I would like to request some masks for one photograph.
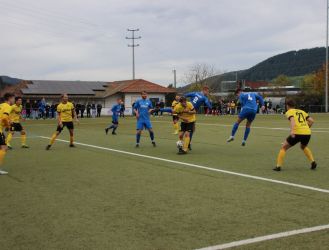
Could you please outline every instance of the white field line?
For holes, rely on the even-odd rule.
[[[242,246],[255,243],[272,240],[302,234],[315,232],[329,229],[329,224],[327,225],[317,226],[315,227],[305,228],[297,230],[288,231],[275,234],[268,235],[259,237],[242,240],[214,246],[207,247],[199,249],[200,250],[215,250],[226,249],[234,247]]]
[[[92,148],[109,151],[127,155],[135,156],[137,157],[155,160],[165,162],[171,163],[182,166],[194,168],[201,169],[209,171],[222,173],[237,176],[243,177],[256,180],[262,181],[294,187],[318,192],[325,193],[329,194],[329,190],[299,184],[283,181],[267,178],[245,174],[240,173],[236,172],[213,168],[200,165],[183,162],[157,157],[146,155],[131,152],[103,147],[95,145],[88,144],[77,142],[74,144],[79,145]],[[57,141],[68,143],[70,142],[65,140],[57,139]],[[40,138],[46,139],[50,139],[50,137],[40,136]]]

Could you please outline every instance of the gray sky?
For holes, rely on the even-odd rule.
[[[102,80],[106,81],[131,79],[131,49],[127,47],[126,28],[140,28],[141,45],[136,51],[136,77],[153,81],[166,85],[173,82],[172,68],[177,68],[179,81],[193,63],[211,63],[220,71],[228,71],[248,68],[261,61],[278,53],[297,49],[324,46],[325,40],[326,0],[170,0],[95,0],[91,1],[83,0],[0,0],[0,74],[29,79],[82,80]]]

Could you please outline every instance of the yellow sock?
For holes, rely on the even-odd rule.
[[[9,145],[10,145],[11,139],[12,141],[13,134],[12,133],[8,133],[6,140],[6,144]]]
[[[190,142],[190,137],[184,137],[184,141],[183,150],[187,152],[188,151],[188,147]]]
[[[21,145],[24,145],[22,146],[26,145],[26,134],[22,134],[21,137]]]
[[[278,155],[277,161],[277,165],[278,167],[282,167],[284,158],[285,157],[286,151],[283,149],[281,149]]]
[[[54,133],[51,138],[50,142],[50,146],[51,144],[52,146],[55,141],[57,137],[57,135],[58,134]]]
[[[0,167],[3,163],[6,152],[5,150],[0,150]]]
[[[176,123],[172,126],[174,126],[174,129],[176,133],[179,132],[179,125],[180,124]]]
[[[307,147],[303,150],[304,152],[304,153],[310,162],[314,162],[314,158],[312,153],[310,149]]]
[[[73,138],[75,137],[71,136],[70,137],[70,143],[72,146],[74,139]]]

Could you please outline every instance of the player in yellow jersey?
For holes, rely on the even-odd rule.
[[[286,111],[286,116],[290,122],[290,129],[291,127],[290,135],[283,144],[281,149],[278,155],[277,162],[277,166],[272,170],[277,171],[281,171],[281,166],[282,168],[284,158],[287,150],[292,147],[299,143],[301,148],[311,164],[311,170],[315,170],[317,166],[312,153],[308,146],[311,136],[311,128],[314,122],[313,118],[312,118],[304,111],[299,109],[295,109],[296,103],[292,100],[287,100],[286,103],[287,113]]]
[[[10,126],[10,120],[9,116],[11,112],[12,108],[11,105],[13,105],[15,100],[15,98],[14,94],[9,93],[5,93],[4,98],[5,102],[0,105],[0,168],[3,164],[4,158],[7,150],[6,141],[4,133],[4,130],[9,130]],[[5,175],[9,173],[0,169],[0,175]]]
[[[179,150],[178,154],[187,154],[190,142],[190,137],[191,133],[193,133],[195,129],[196,113],[195,109],[192,103],[187,101],[186,97],[180,97],[180,103],[175,106],[173,114],[174,113],[175,114],[182,120],[181,125],[181,129],[179,135],[180,142],[179,140],[178,145]]]
[[[73,119],[77,122],[79,122],[77,118],[77,117],[73,103],[69,102],[68,99],[69,99],[67,94],[63,94],[62,97],[61,103],[57,106],[58,120],[58,124],[56,132],[53,134],[49,144],[47,145],[46,150],[49,150],[55,141],[58,136],[66,126],[69,131],[70,135],[70,142],[69,146],[71,147],[75,147],[74,143],[74,128]]]
[[[177,135],[179,132],[179,119],[178,115],[173,112],[176,105],[180,103],[179,102],[180,96],[176,95],[175,100],[173,101],[171,106],[172,110],[173,122],[174,132],[173,134]]]
[[[11,127],[9,132],[7,136],[6,143],[8,149],[12,149],[12,148],[10,143],[15,132],[20,132],[21,136],[21,147],[24,148],[29,148],[26,144],[26,133],[21,123],[22,115],[21,117],[22,109],[22,98],[20,97],[16,97],[15,99],[15,103],[16,104],[12,105],[12,110],[10,114]]]

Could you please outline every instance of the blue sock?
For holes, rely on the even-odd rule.
[[[251,129],[247,127],[246,127],[244,135],[244,141],[246,141],[249,135]]]
[[[140,142],[141,135],[142,134],[138,133],[136,135],[136,143],[139,144]]]
[[[231,136],[233,136],[234,137],[238,129],[239,125],[240,124],[236,123],[233,125]]]
[[[149,132],[151,140],[152,141],[154,141],[154,132]]]

